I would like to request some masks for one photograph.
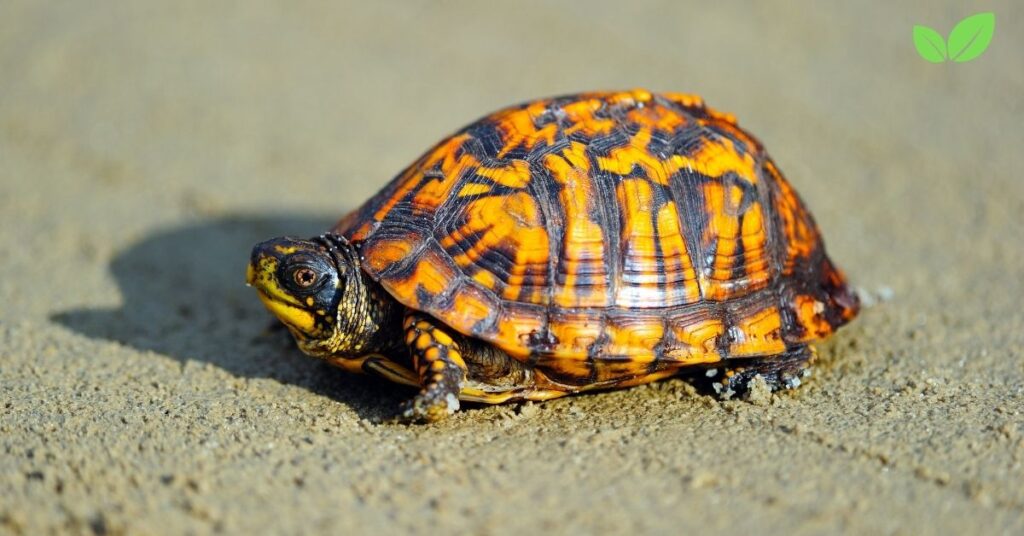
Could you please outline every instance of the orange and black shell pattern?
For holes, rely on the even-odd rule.
[[[637,91],[589,93],[533,101],[486,116],[439,143],[360,208],[344,218],[335,230],[360,248],[364,270],[403,305],[429,314],[465,335],[485,340],[565,386],[598,386],[731,358],[772,357],[828,335],[855,316],[859,303],[827,256],[814,219],[758,140],[739,127],[733,116],[710,109],[695,95]]]

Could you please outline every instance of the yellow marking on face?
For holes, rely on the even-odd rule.
[[[276,278],[278,263],[276,259],[269,257],[259,259],[257,267],[249,266],[253,271],[253,284],[257,289],[272,299],[290,305],[297,307],[303,307],[303,304],[296,299],[279,285]]]
[[[252,286],[256,287],[258,296],[265,307],[288,327],[294,333],[298,332],[297,336],[318,337],[320,331],[316,326],[314,313],[306,309],[308,306],[294,297],[279,285],[276,276],[278,265],[277,259],[270,257],[262,257],[254,267],[251,263],[247,269],[247,279]]]
[[[295,328],[311,336],[315,336],[319,330],[316,329],[315,317],[306,310],[296,306],[284,303],[269,296],[262,291],[258,291],[258,296],[266,308],[280,320],[287,325]]]
[[[307,296],[306,301],[307,306],[313,306],[315,302],[313,297],[308,297]]]
[[[278,253],[285,255],[289,255],[295,253],[299,249],[295,246],[289,246],[275,245],[274,248]]]

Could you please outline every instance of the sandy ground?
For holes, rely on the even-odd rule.
[[[542,3],[498,9],[477,1],[391,5],[246,2],[241,10],[210,2],[44,3],[4,1],[0,11],[0,533],[331,533],[392,529],[442,534],[615,533],[1021,533],[1024,529],[1024,322],[1021,269],[1024,264],[1024,106],[1024,20],[1017,4],[910,3],[826,9],[823,3],[706,6]],[[250,244],[272,235],[318,232],[375,190],[434,141],[490,109],[529,98],[586,89],[637,87],[700,93],[760,136],[813,209],[834,258],[869,295],[884,299],[820,349],[823,360],[810,384],[762,404],[718,401],[677,380],[625,391],[569,398],[538,405],[475,408],[430,428],[374,424],[410,392],[380,381],[350,376],[299,354],[279,338],[262,334],[269,318],[241,279]],[[989,52],[972,63],[932,65],[915,55],[909,33],[915,22],[948,31],[959,18],[984,8],[997,11],[997,31]]]

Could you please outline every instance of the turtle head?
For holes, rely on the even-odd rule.
[[[343,238],[329,235],[306,240],[289,237],[279,237],[257,244],[253,249],[247,271],[247,283],[256,289],[259,297],[267,309],[287,327],[303,350],[311,353],[336,336],[338,307],[353,269],[358,270],[346,254],[351,248]]]
[[[362,357],[381,350],[393,337],[387,330],[400,316],[401,307],[361,270],[357,248],[341,235],[327,234],[309,239],[279,237],[257,244],[253,249],[247,271],[247,283],[256,289],[259,297],[268,310],[284,324],[294,337],[300,349],[310,355],[329,359],[337,365],[353,369],[359,369]]]

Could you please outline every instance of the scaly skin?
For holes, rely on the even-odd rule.
[[[455,334],[428,316],[418,312],[408,311],[404,322],[405,334],[405,341],[412,355],[413,366],[419,377],[422,388],[416,397],[402,405],[399,415],[402,419],[415,422],[431,422],[439,420],[459,409],[459,395],[467,377],[468,370]]]

